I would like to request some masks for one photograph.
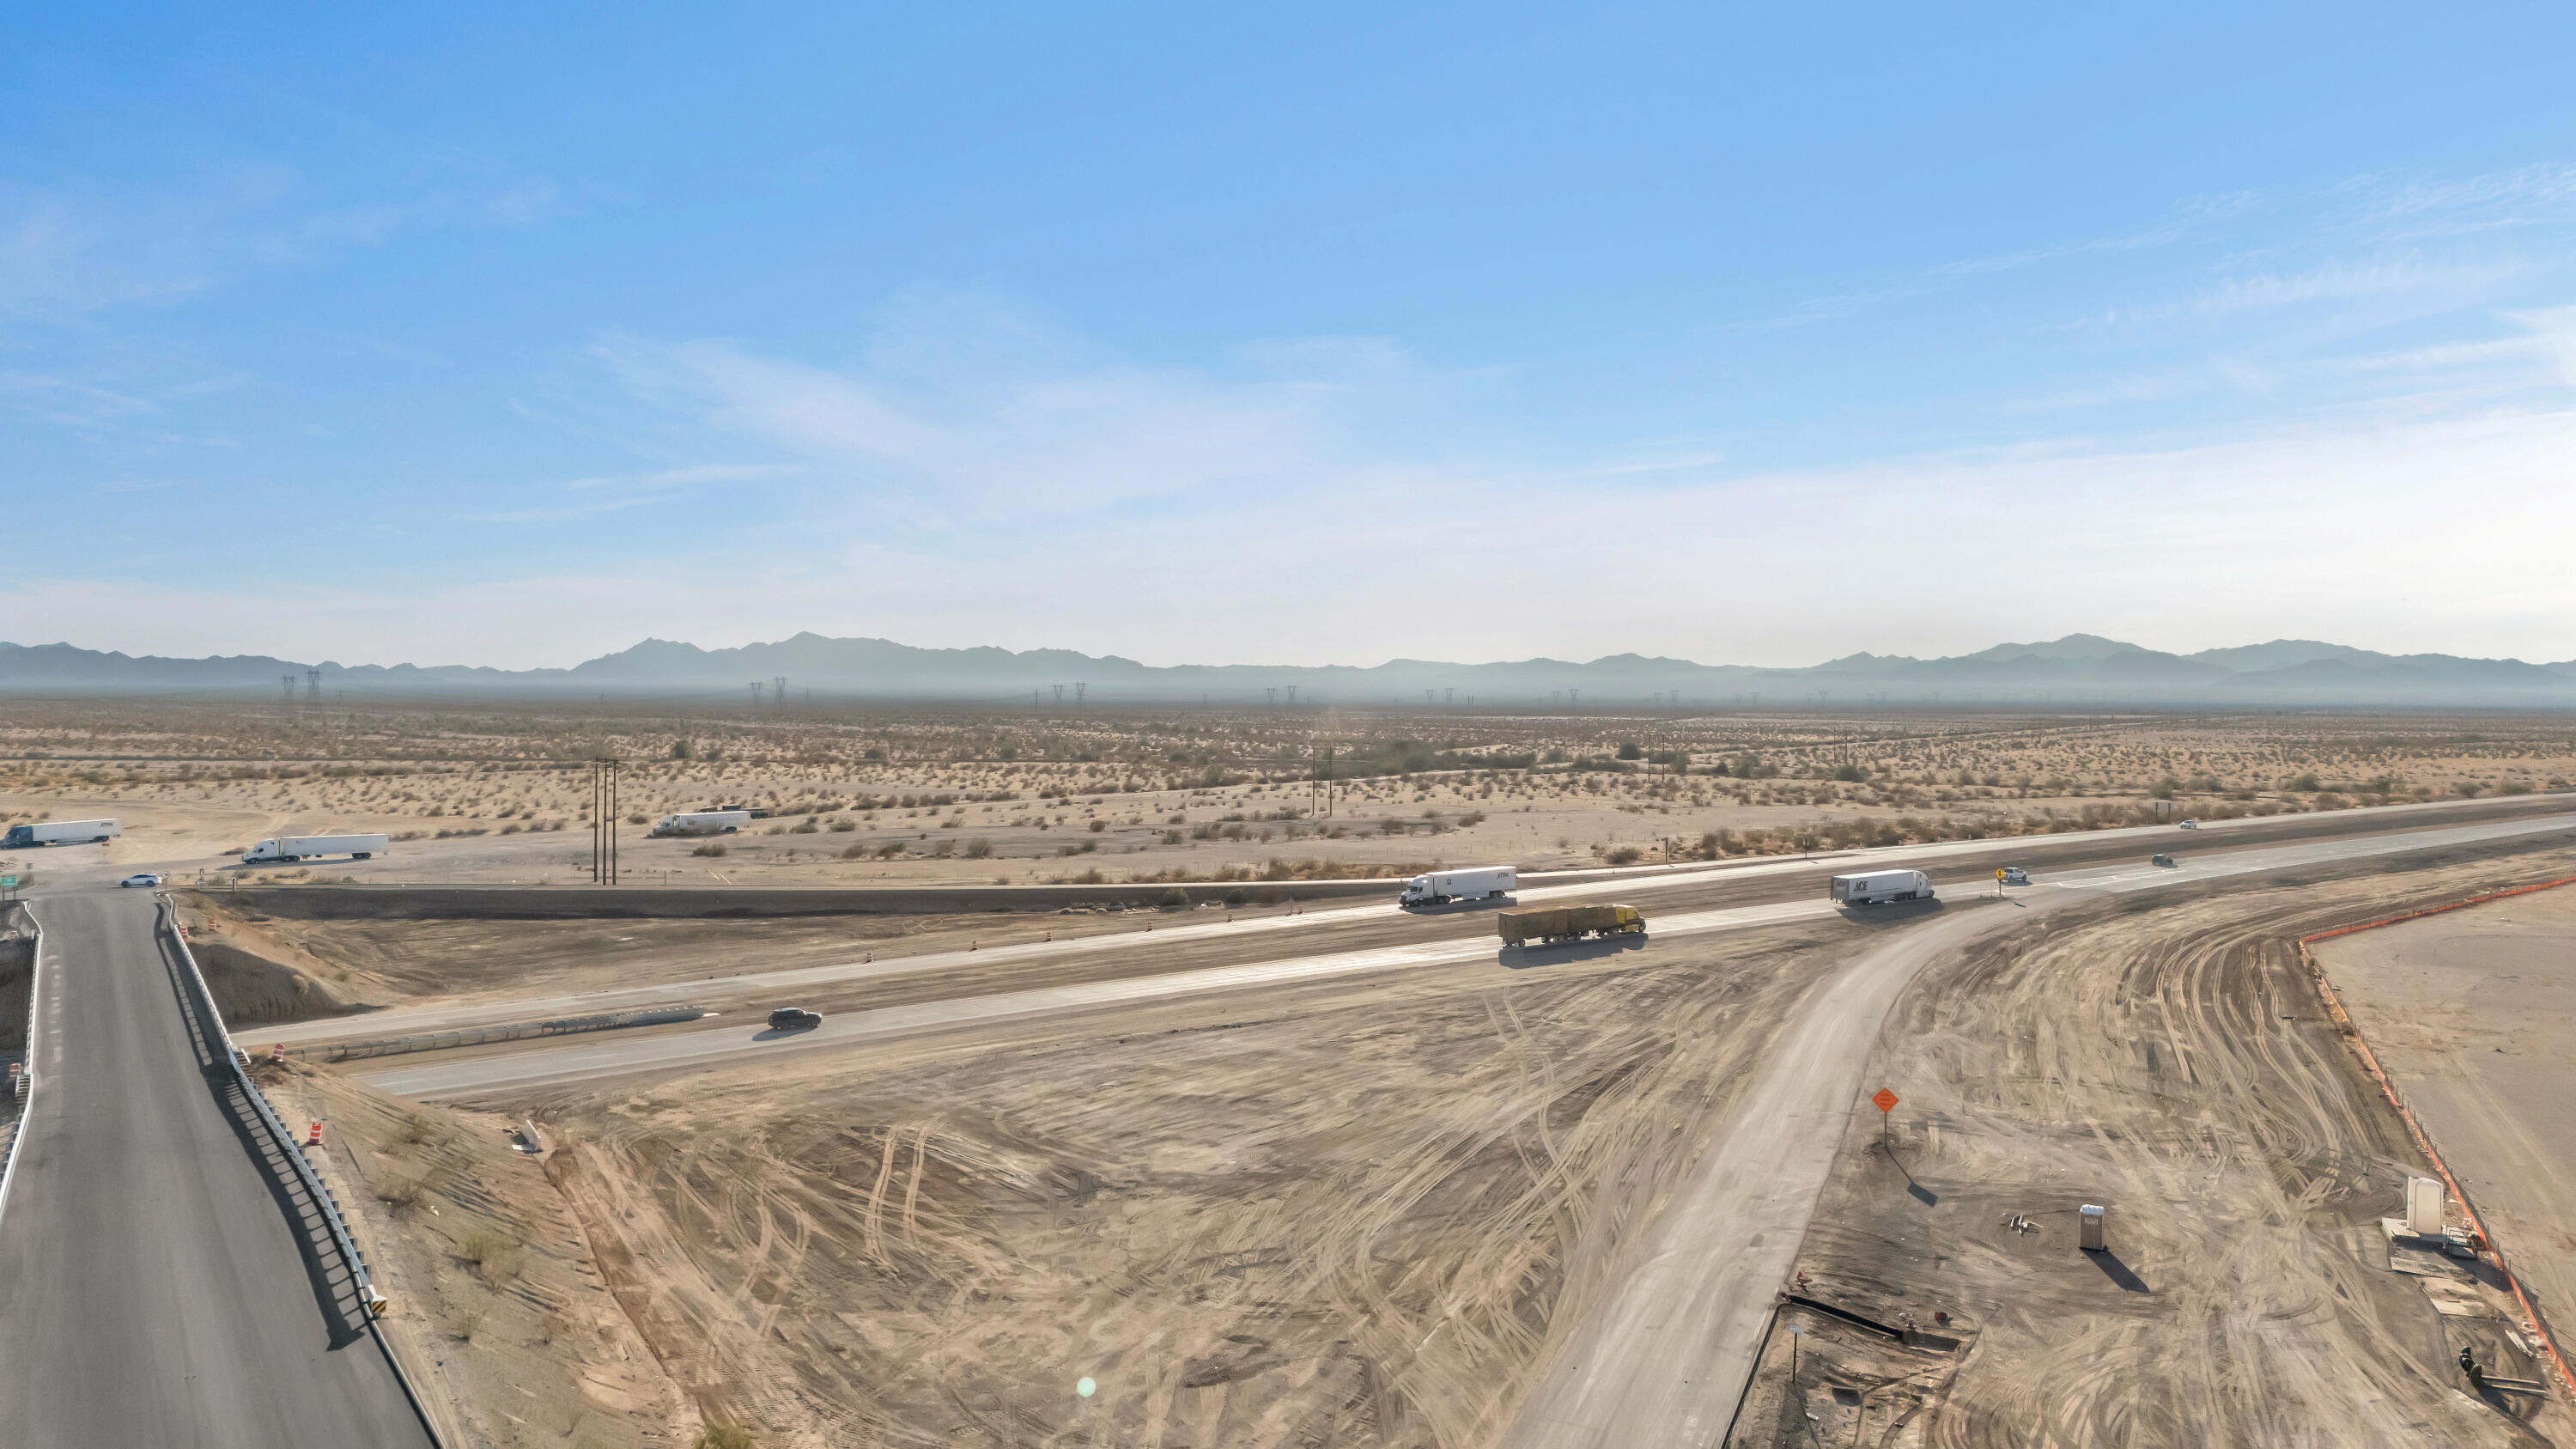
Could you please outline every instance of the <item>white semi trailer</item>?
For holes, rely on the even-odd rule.
[[[381,833],[284,837],[260,841],[240,857],[243,864],[281,863],[343,855],[362,860],[387,851],[390,837]]]
[[[1517,888],[1516,866],[1496,866],[1433,872],[1410,879],[1399,896],[1399,906],[1443,904],[1455,901],[1501,899],[1512,894]]]
[[[1917,870],[1886,870],[1832,876],[1829,885],[1829,899],[1844,905],[1878,904],[1895,901],[1934,898],[1935,892],[1929,876]]]
[[[753,816],[747,809],[679,813],[666,816],[648,833],[653,837],[707,835],[738,832]]]
[[[50,821],[13,825],[0,840],[0,848],[26,848],[62,844],[101,842],[122,835],[121,821],[112,818],[68,821]]]

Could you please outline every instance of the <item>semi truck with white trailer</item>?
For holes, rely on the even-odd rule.
[[[111,818],[64,821],[46,821],[13,825],[0,840],[0,848],[28,848],[61,844],[96,843],[122,835],[120,820]]]
[[[1412,878],[1406,884],[1399,898],[1400,907],[1446,904],[1452,902],[1502,899],[1512,894],[1517,888],[1516,866],[1494,866],[1432,872]]]
[[[280,837],[261,841],[240,856],[242,864],[288,863],[340,855],[362,860],[388,852],[388,835],[377,833]]]
[[[1936,895],[1930,878],[1924,872],[1899,869],[1831,876],[1828,898],[1842,905],[1871,905],[1903,900],[1930,899]]]
[[[737,832],[751,820],[752,812],[742,809],[674,813],[664,817],[647,833],[652,837],[710,835]]]

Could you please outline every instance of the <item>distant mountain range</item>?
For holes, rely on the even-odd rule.
[[[924,649],[871,638],[834,639],[806,632],[784,641],[713,650],[657,639],[565,669],[507,670],[467,666],[309,664],[255,655],[181,659],[0,642],[0,692],[28,695],[175,693],[303,698],[318,677],[324,697],[463,696],[730,698],[750,702],[755,681],[771,698],[782,676],[792,699],[898,698],[1004,702],[1061,701],[1333,705],[1672,705],[1922,704],[2359,705],[2576,707],[2576,660],[2550,664],[2441,655],[2390,655],[2326,642],[2285,640],[2178,656],[2087,634],[1933,660],[1859,653],[1805,668],[1762,668],[1620,654],[1581,663],[1548,659],[1468,664],[1399,659],[1372,666],[1153,665],[1062,650]]]

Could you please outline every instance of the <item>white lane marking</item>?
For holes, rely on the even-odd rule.
[[[887,962],[840,962],[682,982],[454,1006],[408,1008],[268,1027],[261,1034],[268,1040],[289,1045],[388,1037],[685,1002],[696,996],[791,991],[804,987],[847,983],[977,964],[1007,963],[1120,949],[1144,949],[1229,936],[1237,938],[1331,924],[1362,916],[1384,918],[1392,908],[1378,903],[1284,916],[1254,917],[1232,922],[1203,922],[1057,942],[1024,943],[890,958]],[[1877,856],[1917,858],[1987,851],[2014,841],[1950,842],[1927,847],[1891,847],[1851,853],[1844,861]],[[1808,872],[1834,861],[1782,860],[1732,867],[1722,873],[1726,880]],[[1633,894],[1707,884],[1710,871],[1691,875],[1612,883]],[[1603,882],[1525,890],[1517,898],[1526,903],[1600,893]],[[2084,834],[2087,841],[2133,834],[2169,834],[2169,827],[2131,827]],[[2073,837],[2024,837],[2033,843]],[[2041,882],[2058,884],[2066,877],[2042,877]],[[2529,822],[2499,822],[2519,830]]]
[[[39,1093],[47,1085],[36,1078],[37,1045],[43,999],[45,935],[31,903],[22,903],[31,924],[36,927],[37,936],[31,962],[30,1002],[22,1069],[28,1080],[28,1093],[17,1113],[5,1162],[0,1162],[0,1220],[4,1220],[17,1165]],[[48,1022],[45,1034],[49,1039],[59,1022]],[[60,1060],[58,1051],[52,1059]]]
[[[1491,937],[1382,948],[929,1002],[843,1014],[791,1040],[854,1042],[918,1030],[1222,991],[1502,957]],[[669,1069],[758,1049],[733,1031],[715,1030],[633,1041],[554,1048],[367,1076],[366,1081],[389,1091],[418,1096],[539,1084],[644,1067]],[[2576,828],[2576,815],[2237,852],[2220,858],[2195,878],[2161,868],[2141,875],[2128,867],[2107,867],[2056,878],[2065,888],[2113,893],[2351,858],[2408,852]],[[1671,916],[1650,922],[1650,939],[1827,917],[1840,909],[1827,900],[1810,899]]]

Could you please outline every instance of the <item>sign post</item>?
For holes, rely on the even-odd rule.
[[[1889,1115],[1900,1100],[1891,1090],[1882,1087],[1870,1100],[1882,1111],[1882,1139],[1883,1143],[1887,1140],[1889,1128]]]

